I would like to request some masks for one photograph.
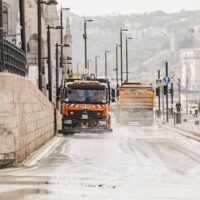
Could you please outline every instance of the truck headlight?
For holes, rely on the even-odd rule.
[[[103,126],[107,124],[106,121],[99,121],[99,123],[98,121],[99,125]]]
[[[64,124],[70,125],[68,124],[72,124],[72,120],[66,120],[65,119]]]

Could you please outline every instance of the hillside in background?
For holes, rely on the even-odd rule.
[[[93,60],[90,64],[91,71],[94,72],[94,60],[96,54],[100,56],[98,67],[99,65],[99,74],[104,75],[104,68],[105,58],[104,54],[105,50],[109,50],[112,52],[108,54],[108,65],[110,78],[114,78],[116,73],[112,70],[115,68],[116,58],[115,47],[118,42],[119,45],[120,37],[120,27],[128,28],[128,32],[124,34],[124,70],[125,68],[125,34],[134,38],[129,41],[129,53],[130,79],[133,81],[138,81],[143,80],[147,82],[151,82],[156,77],[157,71],[160,68],[164,73],[164,62],[169,61],[170,68],[174,70],[179,77],[180,65],[179,53],[181,49],[188,48],[200,48],[200,11],[188,11],[182,10],[181,12],[169,14],[159,11],[142,14],[120,15],[101,17],[98,16],[91,18],[95,21],[87,23],[88,43],[88,59]],[[83,17],[72,15],[72,22],[73,46],[73,52],[74,68],[76,68],[76,63],[80,61],[82,69],[84,66],[84,53],[83,26],[84,19]]]

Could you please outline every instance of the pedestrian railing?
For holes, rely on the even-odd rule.
[[[16,74],[22,76],[26,76],[28,72],[26,65],[26,56],[25,52],[14,45],[8,41],[6,40],[4,40],[4,50],[3,54],[4,58],[4,66],[3,71],[7,71],[7,72]]]

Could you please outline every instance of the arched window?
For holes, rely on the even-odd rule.
[[[5,6],[3,6],[3,21],[4,33],[7,34],[8,34],[8,8]]]
[[[35,65],[37,64],[38,52],[37,54],[38,50],[38,46],[37,42],[38,38],[37,34],[33,34],[29,39],[27,45],[27,51],[28,55],[27,53],[28,60],[27,58],[28,62],[28,65]]]

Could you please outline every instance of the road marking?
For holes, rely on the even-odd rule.
[[[51,140],[37,151],[33,153],[35,154],[33,156],[33,154],[28,157],[22,164],[23,165],[27,167],[31,167],[37,165],[37,164],[40,160],[49,156],[58,146],[63,140],[65,138],[61,137],[55,137]]]

